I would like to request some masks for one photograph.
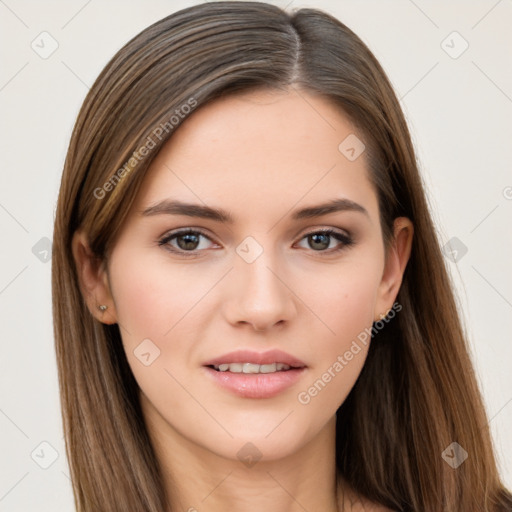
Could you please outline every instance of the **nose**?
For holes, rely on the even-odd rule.
[[[231,273],[231,292],[227,300],[224,304],[226,317],[233,326],[250,325],[254,331],[263,332],[270,330],[273,326],[283,326],[291,321],[296,316],[297,312],[295,297],[287,278],[288,274],[283,270],[282,265],[277,265],[276,261],[265,250],[255,261],[249,263],[240,258],[235,262],[235,267]]]

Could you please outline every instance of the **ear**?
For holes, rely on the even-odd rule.
[[[117,316],[113,299],[111,294],[109,280],[105,262],[96,256],[91,250],[85,233],[81,231],[76,231],[73,236],[72,243],[72,250],[77,270],[81,291],[88,308],[92,315],[104,324],[113,324],[117,323]],[[100,308],[100,305],[108,306],[103,312]]]
[[[394,222],[394,231],[393,240],[389,248],[381,282],[378,289],[377,294],[376,308],[374,312],[374,321],[380,320],[392,308],[401,285],[403,276],[411,251],[414,228],[412,222],[407,217],[397,217]]]

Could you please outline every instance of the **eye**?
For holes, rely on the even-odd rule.
[[[324,229],[308,233],[304,236],[302,240],[306,240],[309,246],[316,252],[324,252],[331,253],[340,251],[354,243],[351,237],[335,230],[331,229]],[[333,238],[339,242],[337,247],[331,248],[331,250],[324,250],[330,248]]]
[[[197,230],[189,229],[185,229],[167,235],[157,243],[160,246],[166,246],[171,252],[186,253],[192,253],[189,255],[193,255],[197,251],[205,249],[205,247],[201,247],[200,239],[204,238],[211,241],[211,239],[202,232]],[[170,243],[176,241],[177,247]]]

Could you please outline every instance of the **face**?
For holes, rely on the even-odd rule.
[[[267,460],[282,457],[299,449],[329,426],[360,373],[368,351],[369,337],[362,334],[393,305],[403,269],[393,257],[387,269],[376,194],[369,177],[364,151],[358,158],[338,148],[347,136],[362,138],[339,109],[325,99],[292,90],[285,92],[252,92],[219,100],[193,112],[156,157],[112,251],[108,263],[109,315],[119,324],[128,361],[141,390],[141,402],[148,421],[171,435],[226,458],[235,459],[240,448],[251,441]],[[310,209],[337,201],[338,208],[315,211]],[[178,202],[197,206],[179,207]]]

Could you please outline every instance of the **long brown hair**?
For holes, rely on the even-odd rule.
[[[349,28],[328,14],[315,9],[301,9],[291,14],[263,2],[209,2],[179,11],[155,23],[128,42],[108,63],[87,95],[75,124],[64,167],[54,227],[52,273],[54,327],[65,438],[76,505],[79,512],[115,511],[161,512],[168,507],[159,467],[147,433],[138,400],[137,385],[124,354],[118,325],[103,325],[92,316],[85,303],[71,249],[72,236],[79,227],[86,231],[91,249],[100,260],[105,261],[153,158],[189,112],[221,96],[260,88],[304,91],[334,100],[365,137],[370,176],[378,196],[383,237],[387,249],[391,240],[393,219],[404,215],[415,223],[412,252],[397,299],[404,310],[373,338],[364,368],[348,397],[337,412],[336,456],[339,473],[359,494],[398,511],[512,511],[512,497],[500,482],[482,399],[477,385],[453,291],[427,202],[408,128],[396,96],[381,66],[367,47]],[[470,455],[456,470],[440,455],[454,441]]]

